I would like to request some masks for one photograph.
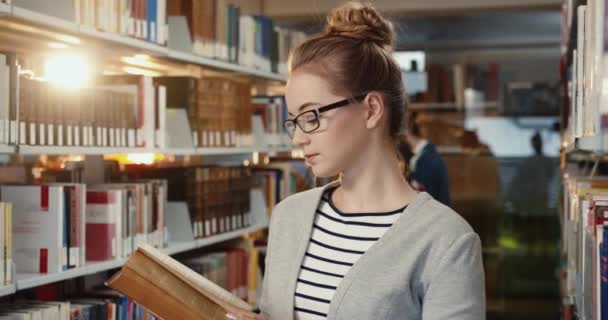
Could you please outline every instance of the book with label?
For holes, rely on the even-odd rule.
[[[12,243],[13,247],[13,257],[17,270],[22,273],[55,273],[67,269],[67,248],[64,241],[64,223],[65,211],[64,188],[60,186],[36,185],[22,186],[1,186],[2,201],[13,203]]]
[[[121,223],[122,221],[122,195],[120,190],[93,190],[87,191],[86,224],[86,233],[87,261],[99,261],[112,260],[122,256],[120,246],[122,227]]]

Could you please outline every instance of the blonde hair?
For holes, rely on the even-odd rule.
[[[324,32],[308,40],[296,48],[292,54],[290,61],[290,72],[302,69],[316,73],[327,79],[336,93],[352,97],[356,95],[373,91],[381,93],[388,108],[388,134],[394,141],[398,141],[398,135],[400,131],[405,111],[406,101],[400,67],[392,56],[394,41],[394,31],[392,23],[386,19],[371,5],[354,2],[350,2],[340,7],[336,8],[328,15],[326,27]]]

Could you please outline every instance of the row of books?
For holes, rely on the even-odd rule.
[[[167,234],[165,227],[166,185],[161,179],[138,183],[88,185],[73,183],[46,183],[39,185],[0,185],[1,199],[12,204],[12,224],[5,224],[12,227],[12,238],[4,242],[12,243],[12,257],[17,273],[54,273],[83,266],[89,261],[103,261],[127,257],[139,244],[148,243],[156,247],[165,247],[167,243]]]
[[[144,40],[162,45],[166,45],[169,34],[167,18],[167,6],[168,0],[109,0],[103,1],[81,0],[74,0],[74,6],[75,22],[80,25],[108,32],[116,33]]]
[[[252,99],[251,109],[252,115],[259,116],[262,121],[265,134],[265,140],[271,145],[291,145],[289,138],[283,128],[283,124],[289,117],[286,101],[284,96],[257,96]]]
[[[289,52],[305,40],[306,34],[277,27],[271,18],[259,15],[258,10],[250,10],[253,5],[245,0],[177,0],[169,2],[169,16],[183,16],[187,19],[195,54],[228,61],[270,72],[287,73],[286,65]]]
[[[82,28],[88,28],[135,38],[165,46],[168,42],[170,33],[168,20],[169,16],[184,16],[187,21],[193,46],[193,53],[206,57],[215,58],[270,72],[287,73],[286,65],[289,52],[306,39],[306,35],[301,32],[293,31],[278,27],[273,20],[260,14],[261,8],[245,0],[110,0],[106,1],[76,0],[73,4],[75,22]]]
[[[127,168],[130,177],[135,179],[150,178],[167,180],[168,186],[168,201],[187,202],[194,238],[202,238],[251,226],[251,214],[250,191],[252,186],[251,181],[251,173],[249,169],[244,167],[204,166],[174,167],[170,168],[139,166],[131,166]]]
[[[575,21],[570,18],[570,24],[577,22],[570,27],[576,31],[575,43],[568,44],[572,48],[571,57],[572,64],[568,68],[567,73],[569,106],[570,110],[566,134],[564,138],[566,142],[573,143],[576,138],[596,136],[606,125],[606,115],[608,111],[605,106],[608,96],[603,92],[604,82],[603,66],[604,60],[604,42],[607,36],[604,31],[605,17],[604,2],[597,0],[588,0],[585,5],[576,6],[576,1],[567,1],[565,10],[572,11],[571,15],[577,16]]]
[[[269,214],[279,202],[288,196],[314,187],[314,178],[312,174],[307,168],[305,164],[302,160],[291,160],[289,161],[274,161],[269,164],[262,167],[256,167],[252,168],[254,179],[257,186],[261,187],[264,194]]]
[[[193,258],[183,261],[184,265],[216,284],[230,292],[235,296],[245,301],[255,301],[255,294],[257,287],[257,281],[259,270],[257,249],[248,250],[237,248],[232,248],[204,255],[200,257]]]
[[[9,304],[0,305],[0,320],[105,320],[109,319],[118,320],[153,320],[158,318],[133,300],[117,293],[105,290],[107,291],[97,294],[93,293],[86,297],[82,298],[77,298],[61,301],[18,300]]]
[[[194,147],[250,147],[254,145],[252,130],[252,116],[257,115],[262,117],[264,131],[266,136],[261,138],[271,145],[284,145],[288,142],[282,128],[282,123],[288,117],[284,97],[251,97],[251,86],[248,82],[214,77],[195,78],[189,77],[152,77],[137,75],[109,76],[98,77],[95,87],[82,89],[77,92],[63,90],[50,83],[32,79],[24,75],[18,76],[20,68],[15,55],[0,55],[0,143],[8,144],[63,146],[130,147],[165,148],[167,143],[167,109],[185,109],[188,117]]]
[[[164,87],[155,86],[144,77],[130,77],[133,81],[142,80],[141,85],[133,84],[81,90],[76,94],[64,93],[48,83],[21,77],[19,84],[19,124],[18,143],[24,145],[123,147],[164,147],[164,128],[156,118],[157,114],[162,116],[165,109]],[[152,103],[145,97],[141,103],[136,99],[140,87],[144,93],[148,93]],[[136,114],[140,108],[144,109],[144,113]],[[145,113],[149,108],[154,114]],[[147,121],[146,117],[155,117]]]
[[[20,62],[14,54],[0,55],[0,143],[7,144],[68,146],[135,147],[165,147],[166,123],[166,88],[156,82],[150,77],[134,75],[99,77],[95,86],[77,91],[62,90],[51,83],[32,78],[26,74],[21,74]]]
[[[251,132],[251,113],[248,107],[251,100],[251,85],[247,82],[222,78],[205,78],[199,79],[191,77],[164,77],[156,79],[156,83],[167,88],[167,103],[169,108],[181,108],[187,111],[194,147],[218,147],[249,146],[253,144]]]
[[[564,188],[564,209],[562,215],[562,246],[567,258],[566,296],[573,302],[580,319],[601,319],[608,315],[608,242],[604,242],[608,239],[608,181],[605,177],[592,179],[570,177],[565,179]]]

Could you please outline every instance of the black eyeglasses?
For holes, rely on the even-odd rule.
[[[293,138],[297,125],[304,133],[310,133],[318,129],[320,125],[319,117],[321,113],[338,108],[350,105],[354,102],[362,101],[367,95],[367,93],[359,95],[352,98],[348,98],[334,103],[301,113],[293,119],[284,120],[284,128],[292,139]]]

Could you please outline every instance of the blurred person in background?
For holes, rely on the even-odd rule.
[[[430,194],[433,198],[446,205],[450,206],[449,183],[449,179],[445,163],[435,146],[422,137],[420,127],[416,121],[417,113],[413,112],[408,118],[407,124],[403,137],[409,150],[409,156],[407,151],[402,153],[408,166],[408,179],[413,188],[419,191],[424,191]]]

